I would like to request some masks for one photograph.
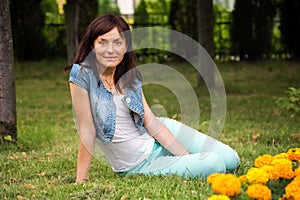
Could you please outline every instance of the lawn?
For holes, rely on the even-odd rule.
[[[78,139],[78,135],[74,123],[68,85],[68,75],[62,71],[66,61],[57,59],[37,62],[16,62],[17,115],[18,121],[18,145],[7,144],[0,146],[0,179],[1,183],[0,194],[0,199],[160,199],[205,199],[212,194],[210,187],[206,182],[199,179],[184,179],[176,176],[166,177],[157,176],[153,177],[138,176],[120,177],[113,173],[106,160],[100,154],[92,163],[89,182],[85,185],[74,185]],[[241,166],[236,175],[242,175],[252,166],[255,158],[260,155],[268,153],[273,155],[278,153],[285,152],[290,148],[300,146],[300,138],[293,135],[300,134],[300,119],[298,114],[282,110],[276,107],[275,100],[279,97],[286,95],[285,92],[289,86],[300,87],[300,64],[288,61],[280,61],[264,61],[248,63],[244,62],[236,63],[217,63],[224,82],[227,98],[227,109],[226,118],[222,133],[219,139],[235,148],[241,157]],[[199,125],[199,131],[206,132],[210,122],[210,98],[205,86],[197,87],[196,82],[197,74],[194,69],[186,63],[168,63],[172,67],[190,81],[197,95],[201,114]],[[180,119],[180,107],[176,98],[170,90],[162,86],[149,84],[144,87],[146,97],[150,105],[155,104],[164,108],[164,114],[171,118]]]

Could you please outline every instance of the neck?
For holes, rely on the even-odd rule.
[[[106,85],[106,89],[107,88],[111,91],[113,91],[115,86],[114,82],[114,78],[115,68],[111,67],[108,67],[105,69],[106,70],[101,73],[102,79],[103,80],[105,85]]]
[[[104,76],[108,78],[113,78],[114,77],[115,69],[111,70],[110,69],[108,70],[109,69],[105,70],[102,74],[102,76]]]
[[[112,79],[114,78],[115,68],[113,67],[107,67],[104,69],[100,69],[101,76],[104,77],[109,78],[107,79]]]

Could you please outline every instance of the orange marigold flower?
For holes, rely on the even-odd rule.
[[[213,195],[209,197],[208,200],[230,200],[230,198],[228,196],[224,195]]]
[[[300,182],[300,176],[296,176],[293,181],[296,181]]]
[[[219,194],[226,195],[231,197],[236,195],[240,193],[241,191],[241,183],[237,177],[232,174],[220,174],[220,175],[215,177],[212,182],[211,187],[213,191]]]
[[[294,174],[292,165],[292,161],[288,159],[276,159],[271,162],[273,163],[271,163],[274,168],[273,173],[272,171],[272,176],[276,178],[281,178],[290,179],[294,177]]]
[[[288,158],[291,160],[300,161],[300,148],[291,148],[293,149],[289,149],[287,153],[288,154]]]
[[[286,153],[282,153],[278,154],[277,153],[274,157],[273,155],[273,159],[288,159],[288,154]]]
[[[295,177],[300,177],[300,166],[297,166],[299,167],[295,169],[294,172]]]
[[[241,183],[246,183],[247,182],[247,178],[246,175],[243,175],[238,177]]]
[[[254,163],[255,167],[260,168],[264,166],[265,165],[271,165],[271,163],[273,160],[273,156],[272,156],[269,154],[265,154],[256,158]]]
[[[285,195],[287,198],[291,198],[296,199],[294,200],[300,199],[300,191],[299,193],[300,187],[300,179],[296,180],[295,179],[292,181],[286,186],[285,191]]]
[[[281,198],[278,199],[281,200],[295,200],[291,197],[288,197],[285,193]]]
[[[212,184],[216,177],[222,175],[218,173],[214,173],[214,174],[209,175],[207,179],[207,182],[210,184]]]
[[[258,200],[271,200],[272,194],[271,195],[271,191],[267,186],[260,184],[252,184],[254,185],[250,185],[247,189],[246,192],[249,197]]]
[[[260,168],[261,169],[266,172],[269,176],[269,180],[274,180],[278,179],[279,175],[279,174],[274,172],[274,166],[270,166],[266,165]]]
[[[249,183],[259,183],[266,184],[269,180],[269,174],[264,170],[260,168],[251,168],[247,171],[246,176],[246,177]]]

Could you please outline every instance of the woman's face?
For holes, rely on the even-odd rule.
[[[115,67],[121,62],[123,58],[127,48],[125,38],[121,36],[117,28],[117,26],[110,31],[102,35],[98,36],[94,42],[93,51],[95,52],[97,61],[100,66],[105,68],[110,67]]]

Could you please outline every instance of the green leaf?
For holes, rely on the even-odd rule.
[[[4,138],[4,140],[8,141],[12,141],[12,139],[11,135],[6,135]]]

